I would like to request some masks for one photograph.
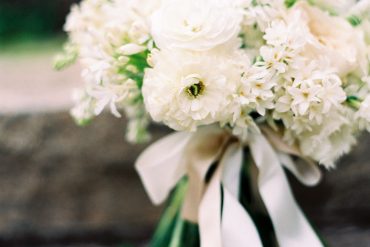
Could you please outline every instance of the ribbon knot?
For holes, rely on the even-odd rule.
[[[262,245],[258,232],[249,214],[239,202],[240,179],[243,157],[243,145],[222,129],[213,127],[205,127],[195,133],[174,133],[154,143],[141,154],[136,163],[136,168],[150,197],[154,204],[159,204],[163,202],[182,177],[187,176],[189,180],[187,192],[182,209],[182,218],[199,224],[201,247],[243,247],[248,246],[257,247]],[[296,166],[291,159],[290,155],[301,156],[298,150],[283,143],[276,134],[265,129],[264,134],[252,134],[248,144],[255,164],[258,170],[258,190],[273,224],[279,246],[286,247],[306,246],[311,247],[318,247],[323,245],[304,216],[294,199],[281,163],[285,166],[306,185],[314,185],[320,181],[320,171],[311,161],[300,167]],[[216,167],[209,181],[205,180],[211,167],[217,163]],[[221,187],[223,191],[223,198],[221,198]],[[269,138],[270,144],[265,137]],[[223,206],[221,210],[221,200]]]

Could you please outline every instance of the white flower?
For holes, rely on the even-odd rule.
[[[130,44],[126,44],[120,47],[119,50],[123,55],[127,56],[139,53],[145,51],[147,48],[144,46],[131,43]]]
[[[262,46],[260,50],[261,57],[262,57],[264,61],[264,65],[266,68],[266,70],[272,69],[276,71],[277,73],[282,74],[280,73],[285,73],[288,67],[289,62],[292,57],[287,50],[283,47],[277,47],[277,48],[266,46]]]
[[[350,116],[346,116],[338,112],[331,112],[325,120],[325,124],[318,126],[311,131],[304,132],[298,136],[300,143],[300,147],[303,154],[316,160],[328,168],[333,168],[337,159],[350,151],[351,147],[356,143],[355,135],[353,126],[350,121]]]
[[[265,115],[267,109],[274,109],[274,104],[273,102],[274,98],[274,94],[272,90],[276,83],[273,79],[270,72],[263,67],[256,66],[252,66],[251,68],[244,72],[238,92],[239,102],[243,108],[254,109],[261,115]]]
[[[232,133],[233,135],[238,137],[242,142],[247,142],[251,132],[254,133],[259,133],[260,131],[257,125],[249,114],[248,112],[242,112],[242,113],[237,119],[234,123],[231,124],[232,129]]]
[[[355,0],[313,0],[313,3],[318,6],[324,9],[336,14],[343,14],[347,13],[349,9],[355,5],[357,1]]]
[[[90,27],[95,27],[104,25],[104,21],[106,16],[104,9],[108,2],[107,0],[86,0],[82,1],[80,5],[74,4],[71,9],[71,13],[68,16],[64,27],[65,31],[70,32],[74,32],[77,36],[85,33],[83,32],[89,31]]]
[[[319,125],[323,124],[328,114],[342,109],[342,105],[347,98],[342,86],[342,80],[334,73],[332,69],[328,68],[328,64],[324,61],[313,61],[299,70],[292,71],[286,75],[286,80],[276,89],[275,96],[277,97],[276,104],[273,114],[275,119],[282,120],[286,128],[292,130],[296,135],[300,135],[303,131],[311,131]]]
[[[266,41],[267,45],[261,47],[260,54],[269,67],[274,68],[279,74],[284,73],[289,69],[296,69],[300,68],[304,65],[305,59],[300,53],[303,51],[310,38],[308,27],[305,24],[300,13],[296,12],[291,16],[289,21],[281,19],[274,20],[265,31],[265,35],[263,37]]]
[[[318,95],[321,89],[319,85],[315,85],[312,81],[307,80],[301,81],[294,83],[295,85],[292,87],[288,89],[289,94],[291,95],[293,100],[292,104],[292,108],[293,112],[297,115],[305,115],[309,109],[310,105],[321,102],[320,101],[318,97]]]
[[[252,2],[255,2],[246,8],[243,24],[248,25],[252,25],[257,24],[260,29],[264,32],[266,28],[268,28],[271,22],[274,20],[283,18],[286,14],[286,8],[283,0],[258,0]]]
[[[128,80],[124,84],[120,85],[95,85],[88,89],[88,94],[96,100],[96,105],[94,109],[95,115],[99,115],[104,109],[108,105],[110,108],[112,114],[117,117],[122,117],[117,108],[117,105],[121,104],[128,99],[131,93],[136,87],[135,82]]]
[[[285,140],[300,147],[303,154],[331,168],[339,156],[349,151],[355,140],[355,135],[359,129],[370,129],[370,66],[370,29],[369,14],[364,11],[369,5],[369,0],[329,0],[291,1],[295,5],[289,8],[283,0],[84,0],[80,4],[74,6],[65,27],[70,36],[70,42],[84,69],[85,90],[77,95],[77,106],[70,111],[79,123],[84,124],[108,107],[115,116],[120,117],[123,110],[128,118],[127,138],[132,141],[143,141],[148,139],[147,129],[150,115],[154,121],[161,122],[178,131],[195,131],[202,125],[218,124],[227,129],[243,142],[248,140],[249,132],[259,132],[258,124],[268,124],[273,127],[282,124],[285,130]],[[348,17],[361,19],[353,26],[349,24]]]
[[[308,25],[310,36],[306,36],[310,42],[310,46],[306,48],[303,55],[309,58],[320,56],[323,56],[329,60],[332,67],[335,68],[337,73],[342,76],[352,72],[359,71],[363,74],[367,72],[366,69],[367,69],[366,46],[363,32],[351,26],[348,21],[343,18],[335,16],[331,16],[327,13],[316,7],[310,6],[306,1],[299,1],[291,10],[293,17],[296,11],[301,12],[302,16]]]
[[[341,104],[346,100],[347,96],[342,87],[342,83],[340,78],[335,74],[331,73],[327,74],[322,77],[319,74],[317,79],[321,81],[321,86],[322,88],[318,96],[322,99],[323,107],[322,111],[323,113],[327,113],[331,110],[335,108],[340,108]]]
[[[147,69],[143,87],[143,94],[146,107],[151,116],[155,121],[162,122],[176,130],[180,130],[195,131],[198,126],[210,124],[218,122],[226,122],[225,119],[231,118],[232,113],[232,96],[235,92],[240,79],[241,71],[239,67],[229,58],[215,56],[203,53],[197,54],[187,52],[171,51],[165,50],[154,54],[156,62],[153,69]]]
[[[95,100],[90,96],[83,90],[79,89],[75,89],[72,94],[72,98],[76,105],[71,109],[70,113],[75,120],[79,125],[84,125],[88,123],[94,116],[94,110]]]
[[[288,47],[293,50],[301,49],[309,40],[309,30],[303,18],[301,13],[299,11],[291,13],[288,20],[280,19],[273,20],[269,26],[265,31],[265,35],[262,37],[266,40],[267,44],[277,47],[279,46]]]
[[[370,1],[368,0],[360,0],[348,11],[348,15],[353,15],[364,18],[369,18],[370,16]]]
[[[166,0],[162,5],[160,9],[153,14],[152,19],[152,25],[151,30],[156,44],[160,49],[173,48],[179,48],[196,51],[205,51],[231,42],[235,42],[239,32],[241,19],[242,19],[241,10],[233,0]]]

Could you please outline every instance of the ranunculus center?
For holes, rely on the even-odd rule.
[[[204,83],[201,81],[197,82],[199,83],[193,84],[190,86],[186,88],[186,92],[191,96],[195,98],[202,94],[204,90]]]
[[[192,23],[185,19],[184,21],[183,19],[183,26],[189,30],[194,33],[200,32],[202,28],[201,25],[192,24]]]

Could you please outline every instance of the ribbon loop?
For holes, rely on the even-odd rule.
[[[199,223],[201,242],[201,247],[242,247],[246,246],[261,247],[262,243],[255,225],[248,213],[239,202],[240,176],[243,157],[241,144],[237,142],[232,142],[231,136],[221,128],[206,127],[193,134],[185,133],[175,133],[160,140],[148,148],[137,160],[136,168],[152,201],[156,204],[163,202],[177,183],[183,176],[187,175],[189,179],[189,184],[183,207],[183,217],[190,221]],[[308,165],[299,166],[295,165],[289,155],[295,155],[301,157],[299,150],[284,144],[278,136],[263,129],[270,142],[260,133],[252,135],[249,142],[252,157],[258,169],[258,180],[257,185],[259,193],[272,221],[279,245],[285,247],[319,247],[323,245],[302,213],[293,196],[281,164],[282,163],[300,180],[307,185],[315,185],[320,179],[320,171],[314,164],[307,160]],[[207,185],[205,179],[206,175],[212,165],[219,161],[215,171]]]
[[[157,205],[163,202],[177,183],[186,173],[186,164],[184,161],[184,151],[192,136],[192,134],[179,132],[181,133],[175,133],[165,137],[153,144],[142,153],[136,161],[135,167],[141,178],[145,188],[153,203]]]

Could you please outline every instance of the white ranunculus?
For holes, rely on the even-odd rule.
[[[204,53],[192,53],[184,51],[175,51],[164,50],[154,53],[154,67],[151,69],[147,69],[142,90],[146,107],[153,119],[158,122],[163,122],[170,127],[176,130],[183,131],[195,131],[198,126],[221,122],[228,122],[224,119],[231,117],[233,113],[232,105],[233,95],[236,91],[237,86],[240,81],[241,69],[235,65],[233,61],[228,58],[215,56]]]
[[[151,27],[152,35],[156,44],[160,49],[173,48],[180,48],[195,51],[205,51],[226,44],[231,41],[236,39],[238,35],[242,18],[242,8],[236,3],[239,1],[229,0],[165,0],[160,9],[153,14],[151,20]]]
[[[309,32],[311,37],[307,37],[311,44],[306,50],[304,55],[308,57],[319,57],[323,56],[330,61],[331,67],[335,68],[338,74],[342,76],[352,72],[357,71],[361,68],[361,72],[364,74],[367,67],[366,50],[366,45],[364,39],[364,35],[362,31],[353,27],[344,19],[340,17],[332,16],[318,8],[310,5],[304,1],[300,1],[291,10],[293,13],[297,11],[301,12],[302,16],[306,21],[309,28]]]

